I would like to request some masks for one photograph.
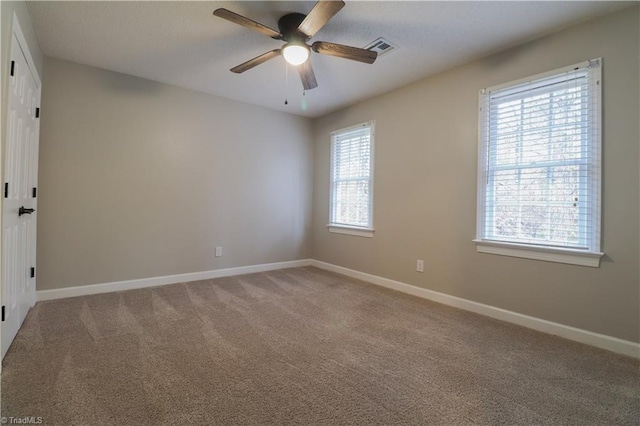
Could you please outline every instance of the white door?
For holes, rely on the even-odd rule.
[[[18,25],[14,24],[14,32],[12,38],[10,72],[8,79],[8,106],[4,177],[2,191],[3,200],[2,217],[2,314],[1,352],[3,358],[29,310],[36,302],[35,284],[37,172],[39,135],[40,80],[31,67],[29,54]]]

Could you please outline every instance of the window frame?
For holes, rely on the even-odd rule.
[[[330,188],[329,193],[329,223],[326,225],[330,233],[335,233],[369,238],[373,238],[375,230],[373,227],[374,219],[373,211],[374,187],[375,132],[375,120],[370,120],[359,124],[335,130],[330,133],[330,169],[329,184]],[[334,222],[333,211],[334,213],[334,186],[334,172],[335,168],[334,155],[335,136],[341,134],[349,132],[362,127],[368,127],[370,136],[369,141],[370,146],[369,183],[369,195],[368,200],[369,218],[369,222],[367,226],[359,226]]]
[[[600,267],[600,258],[605,254],[601,252],[602,170],[602,58],[597,58],[572,65],[480,90],[478,100],[478,160],[476,237],[473,241],[476,245],[477,252],[592,267]],[[590,224],[592,230],[587,249],[571,248],[537,244],[523,241],[507,241],[488,239],[485,233],[487,208],[485,191],[490,190],[485,165],[487,160],[489,140],[486,127],[489,122],[488,111],[484,110],[486,93],[507,89],[527,83],[577,70],[581,68],[588,68],[589,78],[594,80],[589,82],[589,95],[595,97],[597,104],[597,112],[591,115],[590,128],[592,149],[597,150],[595,161],[591,166],[597,167],[597,172],[591,174],[593,193],[597,198]]]

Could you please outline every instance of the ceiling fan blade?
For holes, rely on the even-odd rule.
[[[264,25],[238,14],[223,8],[218,8],[213,13],[214,15],[232,22],[243,26],[275,39],[281,39],[282,35],[278,32]]]
[[[325,25],[338,11],[344,7],[345,3],[341,0],[336,1],[332,0],[322,0],[317,2],[298,28],[299,32],[300,31],[309,37],[311,37]]]
[[[348,46],[327,42],[322,42],[318,41],[313,43],[312,50],[318,53],[357,61],[370,64],[374,63],[377,57],[377,52],[360,48]]]
[[[279,56],[281,52],[281,49],[276,49],[271,51],[270,51],[258,56],[235,67],[230,70],[235,73],[242,73],[275,57]]]
[[[318,86],[313,69],[311,63],[310,59],[309,59],[297,67],[304,90],[310,90],[315,88]]]

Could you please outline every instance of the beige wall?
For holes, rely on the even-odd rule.
[[[318,119],[314,124],[315,144],[315,174],[313,254],[316,259],[528,315],[636,342],[640,341],[639,226],[639,70],[639,31],[638,6],[552,35],[452,70]],[[603,248],[606,255],[599,269],[477,253],[472,240],[475,235],[477,152],[477,102],[479,89],[525,77],[600,56],[604,58],[604,109]],[[376,121],[374,212],[374,239],[332,234],[327,231],[329,194],[330,131],[372,119]],[[415,272],[416,259],[425,259],[425,274]]]
[[[37,284],[39,290],[144,278],[306,258],[310,257],[311,200],[313,171],[311,122],[307,119],[125,75],[46,57],[44,65],[40,149]],[[224,257],[214,258],[215,246],[224,246]]]

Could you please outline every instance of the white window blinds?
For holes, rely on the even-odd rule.
[[[481,91],[480,99],[480,128],[478,222],[478,239],[482,240],[574,249],[595,252],[600,250],[601,118],[600,58],[516,83]]]
[[[331,191],[330,224],[366,228],[372,228],[372,170],[373,136],[373,122],[368,122],[357,126],[332,132],[331,159]]]

